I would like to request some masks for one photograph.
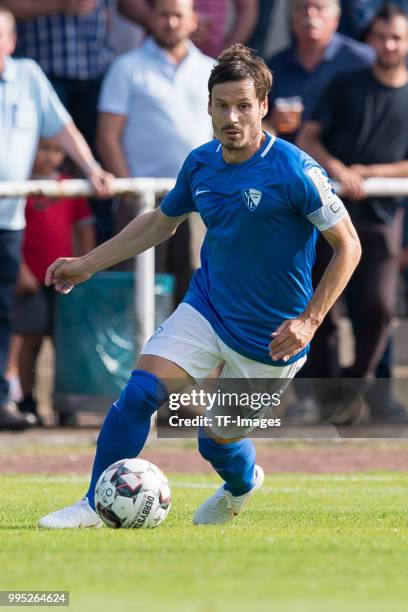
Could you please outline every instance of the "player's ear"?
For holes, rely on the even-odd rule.
[[[212,116],[211,102],[211,98],[210,95],[208,99],[208,103],[207,110],[209,115]]]
[[[268,98],[265,98],[261,103],[260,105],[261,109],[261,117],[263,118],[267,115],[268,111]]]

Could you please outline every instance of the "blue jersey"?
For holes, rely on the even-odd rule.
[[[179,216],[195,210],[201,215],[207,230],[201,253],[201,267],[194,275],[184,301],[200,312],[209,322],[217,334],[230,348],[251,359],[271,365],[286,365],[307,353],[308,347],[287,362],[272,362],[268,348],[272,332],[285,320],[295,318],[304,311],[312,295],[311,272],[315,257],[317,229],[327,229],[347,214],[341,202],[334,193],[326,174],[312,158],[290,143],[267,135],[262,147],[246,162],[229,164],[224,161],[220,141],[213,141],[192,151],[180,171],[175,187],[164,199],[160,209],[166,216]]]

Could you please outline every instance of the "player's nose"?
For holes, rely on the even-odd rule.
[[[231,108],[226,111],[226,121],[229,123],[233,124],[238,122],[239,120],[239,113],[237,109]]]

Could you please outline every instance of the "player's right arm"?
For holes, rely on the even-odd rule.
[[[132,258],[146,250],[159,244],[174,234],[177,228],[187,217],[189,213],[196,210],[191,190],[189,175],[190,155],[184,163],[178,175],[175,186],[167,195],[159,208],[139,216],[129,223],[119,234],[82,257],[67,259],[61,258],[57,260],[47,269],[45,285],[55,285],[56,290],[62,293],[68,293],[76,284],[86,281],[95,273],[110,267],[125,260]]]
[[[76,285],[89,279],[94,273],[101,271],[125,260],[132,258],[150,248],[159,244],[174,234],[179,224],[185,219],[187,215],[169,217],[159,208],[141,215],[132,221],[118,234],[108,241],[94,249],[84,256],[76,258],[58,258],[47,270],[45,282],[47,286],[54,285],[56,290],[62,293],[67,293]]]

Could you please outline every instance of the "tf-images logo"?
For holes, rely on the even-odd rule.
[[[243,196],[244,202],[250,212],[254,212],[258,206],[262,198],[262,192],[254,188],[250,188],[243,191]]]

